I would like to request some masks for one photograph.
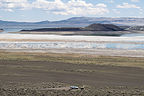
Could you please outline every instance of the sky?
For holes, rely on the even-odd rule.
[[[144,5],[144,0],[0,0],[0,20],[14,21],[31,22],[44,21],[46,20],[51,21],[55,21],[67,19],[73,17],[137,17],[144,18],[144,10],[143,3]]]

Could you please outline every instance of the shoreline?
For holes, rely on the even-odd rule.
[[[80,44],[82,47],[81,43],[86,43],[90,44],[93,43],[97,44],[101,44],[101,45],[110,43],[111,44],[117,43],[124,44],[144,44],[144,38],[143,36],[135,37],[115,37],[109,36],[111,37],[105,36],[68,36],[50,35],[41,35],[19,34],[2,34],[4,35],[0,35],[0,42],[1,44],[6,43],[11,44],[8,46],[15,46],[15,44],[28,43],[37,43],[35,44],[42,43],[46,43],[51,44],[53,45],[48,45],[48,47],[44,47],[45,45],[41,45],[43,46],[42,48],[37,47],[31,48],[25,46],[25,45],[19,48],[20,47],[11,47],[0,49],[8,52],[34,52],[51,53],[73,53],[90,54],[98,55],[111,56],[116,56],[133,57],[144,57],[144,50],[140,49],[139,50],[135,49],[131,50],[132,49],[112,49],[104,47],[105,46],[95,45],[99,47],[93,48],[92,48],[88,46],[78,48],[68,47],[69,48],[63,47],[56,48],[54,47],[50,47],[52,46],[56,46],[52,43],[58,43],[58,44],[62,42],[63,43],[58,46],[60,46],[65,43],[70,44],[72,43],[76,45],[76,44]],[[38,46],[42,46],[40,45],[38,45]]]
[[[3,41],[15,40],[16,42],[16,40],[20,41],[18,40],[23,41],[21,40],[30,41],[75,41],[79,42],[77,41],[83,42],[81,41],[86,42],[123,42],[121,43],[128,42],[144,42],[144,38],[143,38],[144,36],[128,37],[122,37],[106,36],[70,36],[54,35],[42,35],[34,34],[36,35],[32,34],[2,34],[4,35],[0,35],[0,41],[1,41],[5,40]]]
[[[4,30],[2,29],[0,29],[0,32],[4,32]]]
[[[131,32],[127,31],[44,31],[46,32],[38,31],[21,31],[17,32],[9,32],[11,33],[26,34],[36,34],[43,35],[41,34],[50,35],[57,35],[72,36],[77,35],[92,36],[120,36],[124,34],[128,34]]]
[[[105,49],[63,49],[65,48],[61,49],[63,48],[56,49],[52,48],[54,49],[49,48],[51,49],[0,49],[0,52],[10,52],[14,53],[17,52],[32,53],[51,53],[66,54],[81,54],[88,55],[103,56],[113,56],[128,57],[137,57],[139,58],[144,57],[144,50],[121,50]]]
[[[144,44],[144,41],[141,42],[141,41],[134,42],[130,41],[88,41],[80,40],[82,41],[72,40],[43,40],[29,39],[0,39],[0,43],[11,43],[9,42],[14,43],[34,43],[35,42],[40,43],[53,42],[81,42],[94,43],[101,43],[99,44],[104,43],[115,43],[128,44]]]

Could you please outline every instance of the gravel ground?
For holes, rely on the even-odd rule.
[[[50,87],[57,88],[62,88],[60,87],[65,86],[68,84],[56,83],[41,83],[37,84],[29,83],[18,83],[10,82],[12,83],[2,84],[3,85],[0,89],[0,96],[144,96],[144,88],[130,88],[125,86],[109,87],[95,87],[85,86],[83,90],[77,89],[79,90],[41,90],[41,88],[52,88]]]

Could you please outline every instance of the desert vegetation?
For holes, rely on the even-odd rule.
[[[125,57],[103,56],[92,55],[80,54],[68,54],[44,53],[37,53],[15,52],[5,52],[1,51],[0,54],[0,95],[3,96],[60,96],[132,96],[130,95],[143,96],[144,94],[144,90],[143,86],[144,76],[143,78],[144,67],[143,65],[144,59],[139,57]],[[74,90],[69,90],[71,85],[75,85],[81,88],[82,87],[85,89],[81,90],[82,89]]]
[[[26,61],[43,61],[60,62],[66,63],[79,64],[86,64],[103,65],[119,66],[136,67],[144,68],[144,63],[143,65],[144,59],[143,57],[129,57],[113,56],[100,56],[88,54],[87,55],[85,54],[66,53],[47,53],[49,54],[45,53],[34,53],[18,52],[14,53],[8,52],[0,52],[0,60],[9,60]]]

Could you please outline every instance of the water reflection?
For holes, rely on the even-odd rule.
[[[77,48],[81,49],[79,48],[86,49],[106,49],[104,48],[113,49],[122,49],[139,50],[143,49],[142,50],[144,49],[144,44],[130,44],[114,43],[97,43],[81,42],[43,42],[45,43],[41,42],[41,43],[34,42],[32,43],[0,43],[0,49],[42,49],[57,48]]]
[[[125,34],[120,37],[133,37],[144,36],[144,34],[134,33],[132,34]]]

